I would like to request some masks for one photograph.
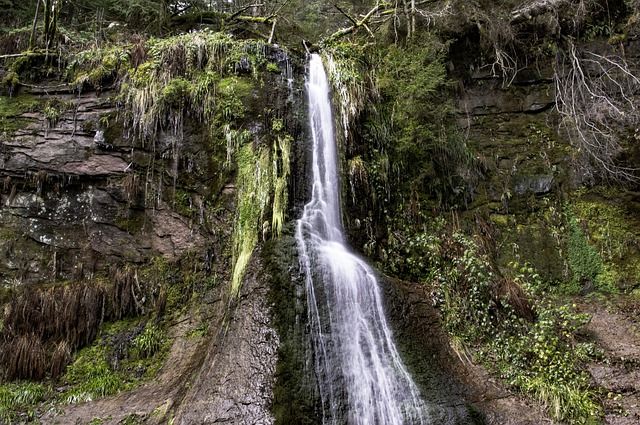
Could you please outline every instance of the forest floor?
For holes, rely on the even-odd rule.
[[[590,364],[588,368],[595,384],[601,389],[605,411],[605,423],[609,425],[636,425],[640,423],[640,299],[620,296],[615,296],[607,299],[582,299],[578,306],[580,311],[591,315],[591,319],[585,329],[586,337],[593,341],[603,354],[598,360]]]

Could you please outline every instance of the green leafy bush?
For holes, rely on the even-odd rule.
[[[510,271],[511,276],[504,277],[495,271],[492,261],[483,251],[477,241],[456,230],[446,227],[444,220],[434,220],[420,229],[405,225],[390,229],[388,245],[383,254],[387,272],[424,283],[431,287],[432,301],[441,311],[444,326],[452,337],[458,350],[468,350],[514,388],[542,402],[556,419],[576,423],[588,423],[602,413],[589,383],[589,376],[581,367],[589,357],[596,355],[593,347],[577,342],[575,336],[578,329],[588,321],[588,316],[576,313],[572,306],[558,305],[546,299],[541,292],[545,286],[536,272],[528,265],[517,267]]]

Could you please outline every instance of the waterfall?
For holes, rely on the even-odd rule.
[[[327,77],[320,57],[314,53],[311,57],[307,84],[311,133],[313,142],[312,169],[313,186],[311,200],[305,205],[303,214],[297,223],[296,236],[301,265],[305,278],[314,372],[317,379],[324,424],[374,425],[406,425],[430,423],[418,390],[401,360],[384,313],[380,288],[374,272],[364,261],[351,252],[345,244],[341,220],[336,148]]]

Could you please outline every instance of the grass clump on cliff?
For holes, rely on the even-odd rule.
[[[99,90],[104,87],[114,83],[122,73],[129,69],[130,66],[132,46],[127,44],[120,45],[117,44],[104,47],[85,50],[73,55],[67,66],[66,73],[66,79],[72,83],[78,91],[92,87]]]
[[[267,65],[264,42],[253,40],[236,40],[225,34],[207,31],[202,31],[161,39],[151,39],[146,44],[142,61],[125,76],[121,89],[121,96],[128,113],[127,120],[135,135],[143,140],[152,140],[159,130],[167,130],[176,135],[181,135],[184,116],[188,114],[210,125],[212,134],[221,127],[220,115],[227,124],[233,124],[224,114],[219,93],[225,98],[234,95],[233,83],[238,86],[237,97],[241,103],[249,95],[251,83],[247,79],[223,80],[226,76],[248,74],[256,79],[258,70]]]
[[[148,322],[146,326],[135,321],[121,321],[105,325],[101,331],[101,336],[96,342],[78,352],[73,362],[60,380],[68,387],[59,397],[62,402],[70,404],[88,401],[114,394],[133,388],[140,382],[156,375],[166,354],[168,347],[167,340],[163,330],[158,325]]]

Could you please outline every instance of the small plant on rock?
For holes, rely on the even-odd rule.
[[[138,356],[142,358],[148,358],[160,351],[165,339],[165,335],[163,330],[155,324],[148,324],[140,335],[139,335],[134,339],[133,344],[134,349]]]

